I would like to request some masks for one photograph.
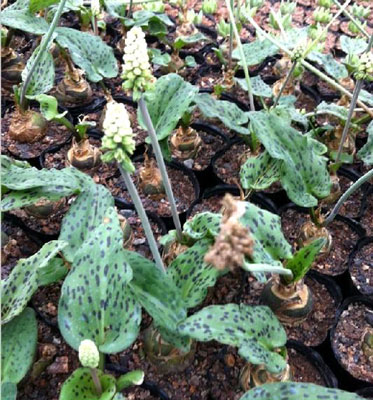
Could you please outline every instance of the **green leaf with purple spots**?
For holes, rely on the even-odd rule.
[[[37,35],[45,34],[48,30],[49,26],[44,18],[33,15],[28,9],[19,7],[12,7],[16,5],[16,3],[4,9],[1,13],[1,24],[11,28]]]
[[[198,241],[191,247],[184,252],[177,256],[167,268],[167,274],[173,281],[178,288],[186,308],[192,308],[203,302],[207,294],[208,288],[214,286],[218,277],[224,273],[218,270],[211,265],[206,264],[204,261],[204,257],[212,243],[212,240],[204,239]]]
[[[348,72],[346,67],[335,59],[332,54],[326,54],[314,51],[307,55],[307,59],[314,62],[318,63],[325,71],[328,74],[334,78],[338,81],[348,76]]]
[[[1,382],[7,382],[17,384],[22,380],[28,371],[32,364],[36,350],[37,340],[37,323],[34,310],[30,308],[25,308],[21,314],[20,314],[11,321],[2,327],[1,354]]]
[[[45,269],[54,258],[67,244],[65,241],[55,240],[47,243],[34,255],[26,259],[20,259],[15,266],[9,276],[5,281],[1,281],[1,301],[2,305],[1,312],[1,323],[5,324],[21,313],[24,309],[41,282],[39,277],[40,272],[45,272]]]
[[[220,225],[222,216],[220,214],[209,212],[203,212],[197,214],[191,219],[186,222],[183,227],[183,233],[189,237],[194,240],[199,240],[205,238],[209,238],[213,239],[216,235],[217,236],[220,230]]]
[[[206,307],[191,316],[179,325],[179,332],[196,340],[204,342],[214,340],[227,345],[238,347],[238,353],[249,362],[253,364],[264,364],[267,370],[272,373],[280,373],[286,366],[286,360],[275,349],[286,345],[286,332],[271,310],[266,306],[254,306],[231,304],[224,305],[215,305]]]
[[[77,368],[64,383],[61,389],[59,400],[80,400],[84,399],[95,400],[112,400],[117,392],[116,385],[116,381],[113,376],[105,374],[100,370],[96,369],[96,373],[101,383],[102,393],[99,395],[94,384],[91,373],[90,368]]]
[[[268,383],[256,388],[250,390],[239,400],[265,400],[269,399],[284,400],[298,400],[302,399],[313,400],[363,400],[362,398],[354,393],[346,392],[338,389],[322,387],[311,383],[283,382],[279,382],[277,383]]]
[[[366,165],[372,165],[373,163],[373,122],[372,120],[366,129],[366,133],[368,134],[368,138],[366,144],[359,150],[357,154],[358,158],[362,160]]]
[[[123,235],[116,212],[114,207],[109,207],[103,217],[100,224],[94,227],[90,232],[75,254],[71,270],[63,283],[59,305],[58,322],[61,333],[68,344],[77,351],[81,341],[85,339],[89,339],[95,342],[100,352],[107,353],[114,353],[122,351],[131,345],[138,335],[141,318],[141,308],[132,295],[128,283],[132,277],[132,271],[126,260],[126,255],[123,249]]]
[[[17,394],[17,385],[13,383],[9,382],[2,382],[1,385],[1,395],[3,400],[16,400]]]

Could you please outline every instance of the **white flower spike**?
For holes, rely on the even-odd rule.
[[[79,360],[83,367],[92,368],[97,368],[99,364],[99,352],[96,345],[92,340],[86,339],[81,342],[79,348]]]

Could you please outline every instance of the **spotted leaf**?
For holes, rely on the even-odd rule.
[[[74,63],[84,70],[89,80],[93,82],[101,81],[104,78],[115,78],[118,74],[118,67],[117,62],[114,56],[113,49],[104,43],[100,37],[74,29],[61,27],[55,29],[57,34],[56,40],[60,46],[69,50],[70,55]]]
[[[338,389],[322,387],[311,383],[283,382],[276,383],[268,383],[256,388],[250,390],[241,397],[240,400],[265,400],[269,399],[284,400],[297,400],[301,399],[314,400],[363,400],[361,397],[353,393],[343,391]]]
[[[331,186],[331,181],[327,166],[327,159],[319,154],[319,146],[315,145],[315,140],[306,135],[303,135],[291,126],[288,120],[272,113],[262,111],[258,112],[250,112],[249,115],[253,130],[272,158],[283,161],[280,168],[281,182],[289,197],[294,203],[300,206],[307,207],[317,206],[319,198],[327,197],[330,192]]]
[[[196,340],[201,341],[206,341],[215,340],[221,343],[237,347],[239,354],[252,364],[264,364],[269,372],[274,373],[279,373],[286,367],[286,362],[284,358],[274,350],[280,347],[284,346],[286,342],[286,332],[273,313],[267,306],[254,306],[231,304],[224,305],[215,305],[206,307],[191,316],[179,325],[179,332]]]
[[[255,263],[262,264],[277,265],[281,266],[282,264],[280,260],[291,258],[292,254],[290,245],[286,240],[281,229],[281,221],[280,217],[268,211],[260,209],[260,208],[248,202],[240,202],[245,208],[244,215],[240,218],[240,222],[250,230],[250,234],[254,240],[254,244],[252,260]]]
[[[181,36],[177,37],[174,43],[174,48],[179,50],[180,49],[184,47],[189,47],[189,45],[203,41],[207,39],[205,35],[204,35],[200,32],[196,32],[198,33],[187,36]]]
[[[152,121],[159,141],[168,137],[176,126],[180,119],[187,110],[198,92],[198,88],[185,81],[177,74],[172,73],[163,76],[157,80],[154,91],[145,94],[145,98],[150,116]],[[138,109],[138,118],[141,126],[146,129],[140,109]]]
[[[82,195],[78,196],[69,209],[62,222],[60,235],[59,238],[68,242],[69,246],[65,248],[63,252],[64,256],[69,262],[73,262],[75,254],[89,236],[91,232],[101,224],[109,208],[114,206],[114,200],[109,191],[103,185],[92,185],[86,189]]]
[[[349,55],[353,55],[355,54],[357,55],[363,53],[366,49],[368,44],[367,41],[361,38],[352,38],[348,36],[344,35],[340,35],[340,43],[342,51]]]
[[[243,111],[235,104],[229,101],[215,99],[212,95],[205,93],[200,93],[195,98],[195,102],[197,106],[202,113],[206,118],[216,118],[220,120],[226,127],[232,130],[241,134],[248,135],[249,131],[247,127],[243,126],[248,123],[248,113]]]
[[[17,392],[17,388],[16,384],[9,382],[2,382],[1,385],[1,395],[3,400],[16,400]]]
[[[332,115],[342,120],[342,121],[346,121],[346,120],[348,116],[348,109],[345,107],[332,103],[328,103],[324,101],[323,100],[316,108],[316,112],[319,114],[327,114]]]
[[[117,392],[116,387],[116,381],[113,376],[105,374],[101,370],[96,369],[97,376],[101,383],[102,391],[101,395],[98,394],[89,368],[77,368],[72,374],[64,383],[61,389],[59,400],[80,400],[84,399],[95,400],[112,400]]]
[[[183,233],[190,237],[191,239],[198,240],[205,238],[213,238],[219,234],[220,228],[221,218],[221,214],[211,213],[213,212],[203,212],[197,214],[191,219],[187,221],[184,225],[183,229]]]
[[[186,317],[186,311],[180,293],[172,280],[155,266],[154,263],[134,252],[124,250],[124,257],[131,267],[133,272],[133,278],[129,285],[136,299],[152,317],[156,324],[167,327],[171,330],[175,330],[178,323]]]
[[[48,30],[49,26],[45,19],[34,15],[26,8],[22,8],[20,2],[17,2],[20,7],[12,7],[12,5],[4,9],[1,13],[1,24],[11,28],[16,29],[33,34],[38,35],[45,34]]]
[[[366,130],[368,137],[366,144],[361,148],[357,154],[358,158],[362,160],[366,165],[372,165],[373,163],[373,121],[371,121]]]
[[[348,77],[348,72],[345,66],[337,61],[335,59],[331,54],[326,54],[314,51],[309,53],[307,57],[308,60],[315,62],[322,66],[325,72],[337,80],[338,80]]]
[[[81,341],[85,339],[89,339],[95,342],[101,352],[110,353],[120,352],[132,344],[138,334],[141,317],[141,308],[131,294],[127,284],[132,277],[132,271],[126,260],[123,250],[123,235],[116,212],[114,207],[110,207],[102,218],[102,222],[92,230],[76,252],[71,270],[63,283],[59,305],[58,322],[61,333],[68,344],[77,351]]]
[[[39,273],[45,269],[52,260],[67,244],[65,241],[55,240],[47,243],[34,255],[26,259],[20,259],[15,266],[9,276],[5,281],[1,281],[1,300],[2,306],[1,313],[2,324],[5,324],[21,313],[40,284],[39,277]]]
[[[277,160],[271,157],[267,151],[265,151],[256,157],[249,157],[242,166],[240,172],[240,180],[243,188],[247,189],[262,190],[267,188],[274,183],[280,180],[281,176],[280,174],[281,160]]]
[[[252,91],[253,95],[261,97],[270,98],[273,96],[272,90],[270,86],[265,83],[262,79],[260,75],[258,75],[250,78],[252,89]],[[242,89],[246,91],[248,91],[247,82],[246,84],[246,79],[242,78],[234,78],[235,82],[237,82]]]
[[[176,257],[172,262],[167,269],[167,274],[173,281],[178,288],[186,308],[192,308],[203,302],[207,294],[208,288],[214,286],[218,277],[223,274],[222,272],[204,262],[204,257],[212,243],[211,240],[204,239],[197,242],[190,248]]]
[[[268,57],[273,56],[279,52],[279,48],[271,42],[266,39],[264,40],[256,40],[253,42],[242,45],[243,49],[245,58],[247,66],[253,66],[259,64],[264,61]],[[232,52],[232,57],[237,60],[241,60],[240,53],[238,47]],[[239,64],[242,65],[241,61],[239,61]]]
[[[161,336],[162,340],[163,340],[168,343],[173,345],[176,348],[180,350],[185,353],[189,352],[191,347],[192,342],[190,338],[190,337],[187,336],[180,333],[177,329],[175,330],[171,330],[166,327],[155,324],[156,329],[157,329]]]
[[[1,381],[16,384],[20,382],[26,374],[31,366],[34,358],[37,342],[37,322],[35,316],[35,312],[30,308],[25,308],[21,314],[20,314],[11,321],[2,327],[1,354]]]

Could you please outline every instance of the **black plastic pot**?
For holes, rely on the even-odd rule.
[[[170,400],[169,396],[167,394],[163,389],[159,388],[157,384],[153,382],[145,380],[144,381],[140,386],[144,389],[149,390],[150,394],[153,396],[157,397],[162,400]],[[119,374],[124,374],[130,372],[130,370],[120,365],[112,363],[108,363],[105,365],[105,369],[109,371],[115,372]]]
[[[337,378],[318,352],[311,348],[305,346],[301,343],[293,340],[289,340],[286,346],[288,349],[292,349],[306,357],[309,362],[317,369],[323,378],[325,382],[325,386],[331,388],[338,388],[338,382]]]
[[[367,237],[362,238],[357,242],[355,247],[351,253],[349,257],[348,265],[351,282],[357,293],[371,297],[373,300],[373,282],[367,283],[358,277],[352,275],[352,269],[354,265],[355,259],[359,251],[365,246],[369,244],[373,243],[373,236]],[[368,265],[367,264],[368,268],[373,268],[373,265]],[[362,268],[362,263],[358,265]]]
[[[368,206],[368,200],[373,197],[373,185],[369,184],[368,185],[370,186],[368,186],[366,191],[362,200],[360,213],[359,216],[360,218],[364,216],[366,214]]]
[[[371,386],[369,383],[355,378],[344,368],[341,362],[341,357],[338,353],[333,343],[333,337],[334,339],[337,324],[342,313],[345,310],[352,304],[357,303],[361,303],[373,309],[373,300],[365,296],[353,296],[345,299],[338,309],[336,315],[336,322],[335,326],[331,329],[330,334],[330,339],[331,347],[334,357],[333,369],[336,373],[341,383],[341,388],[347,390],[359,390]]]
[[[85,104],[67,107],[66,108],[75,120],[76,120],[79,115],[86,115],[91,113],[95,113],[103,109],[105,105],[107,102],[106,98],[103,96],[93,96],[91,101],[89,103]]]
[[[356,391],[356,394],[364,398],[372,400],[373,398],[373,386],[369,387],[367,387]]]
[[[237,186],[231,185],[219,185],[205,190],[202,196],[194,201],[188,211],[187,216],[187,220],[192,214],[193,210],[196,205],[201,203],[205,199],[218,195],[224,196],[225,193],[229,193],[235,196],[239,196],[240,192]],[[252,203],[262,208],[275,214],[277,214],[277,209],[274,203],[264,195],[261,193],[253,193],[250,200]]]

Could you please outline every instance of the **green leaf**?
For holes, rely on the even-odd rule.
[[[67,114],[67,111],[60,113],[58,111],[58,102],[56,98],[52,96],[44,94],[38,94],[40,95],[32,96],[27,96],[28,98],[33,99],[39,102],[41,114],[45,117],[45,119],[49,121],[61,119],[63,117]]]
[[[253,42],[245,44],[243,44],[243,48],[244,54],[246,60],[247,66],[253,66],[261,63],[268,57],[272,56],[278,53],[279,51],[278,47],[271,42],[267,39],[261,41],[257,39]],[[232,53],[232,58],[238,60],[242,60],[241,59],[238,47]],[[238,64],[242,65],[241,61]]]
[[[338,80],[348,77],[348,72],[345,66],[336,61],[331,54],[327,54],[316,52],[318,51],[314,51],[309,53],[307,57],[309,60],[317,63],[322,66],[326,73],[327,73],[334,78]]]
[[[65,266],[64,261],[60,258],[55,258],[50,261],[45,267],[39,268],[38,275],[38,286],[45,286],[59,281],[63,279],[67,275],[68,271],[67,267]]]
[[[260,209],[260,208],[248,202],[239,202],[245,208],[245,212],[240,219],[241,223],[250,230],[250,234],[254,240],[254,244],[252,260],[255,263],[274,265],[276,266],[281,264],[280,260],[291,258],[292,254],[290,245],[286,240],[282,232],[281,225],[281,221],[280,217],[268,211]]]
[[[302,279],[311,267],[312,264],[318,254],[326,242],[326,238],[318,238],[296,252],[293,257],[286,261],[285,268],[292,270],[293,277],[289,280],[292,282],[296,282]]]
[[[58,322],[61,333],[68,344],[77,351],[81,341],[85,339],[89,339],[95,342],[100,352],[107,353],[114,353],[122,351],[131,345],[138,335],[141,316],[141,309],[131,294],[128,285],[132,277],[132,271],[126,260],[123,250],[123,235],[116,212],[114,207],[110,207],[100,225],[91,231],[89,236],[82,244],[75,254],[71,270],[63,283],[59,305]]]
[[[133,15],[132,19],[127,19],[126,18],[125,25],[129,27],[135,26],[139,26],[147,28],[150,22],[156,20],[162,23],[167,26],[173,26],[174,24],[170,18],[165,14],[158,14],[154,12],[147,10],[141,10],[133,13]]]
[[[129,285],[136,299],[152,317],[157,325],[164,326],[171,330],[175,330],[178,323],[186,317],[186,311],[180,293],[172,280],[165,274],[156,268],[154,263],[134,252],[123,250],[126,260],[132,268],[133,274],[133,278]]]
[[[322,387],[311,383],[281,382],[276,383],[268,383],[256,388],[250,390],[239,400],[265,400],[269,399],[284,400],[298,400],[302,399],[313,400],[362,400],[361,397],[353,393],[343,391],[338,389]]]
[[[265,151],[256,157],[249,157],[246,161],[242,166],[240,172],[240,181],[244,189],[263,190],[267,188],[272,184],[280,180],[281,177],[280,172],[281,164],[282,162],[271,157],[267,151]]]
[[[1,24],[11,28],[16,29],[33,34],[38,35],[45,34],[48,30],[49,26],[45,19],[41,17],[37,17],[30,13],[28,9],[21,8],[9,6],[1,12]]]
[[[201,33],[202,32],[198,32],[189,36],[181,36],[177,37],[173,45],[174,49],[179,50],[184,47],[207,39],[206,36]]]
[[[197,214],[191,219],[185,222],[183,229],[183,233],[190,237],[191,239],[198,240],[205,238],[213,238],[218,235],[220,230],[221,218],[222,218],[221,214],[218,214],[210,212],[203,212]]]
[[[63,254],[67,261],[73,262],[76,252],[80,249],[82,245],[89,237],[92,231],[99,227],[107,214],[108,209],[114,206],[114,200],[109,191],[103,185],[93,185],[88,188],[82,194],[78,196],[70,207],[62,222],[59,239],[67,241],[70,245],[64,249]]]
[[[17,392],[17,388],[16,384],[9,382],[2,382],[1,385],[1,395],[3,400],[16,400]]]
[[[32,75],[31,80],[27,88],[27,95],[30,96],[38,95],[47,92],[52,89],[54,84],[55,72],[53,58],[48,49],[43,54],[41,58],[39,59],[38,64]],[[32,55],[27,62],[26,66],[22,72],[22,80],[24,84],[26,78],[29,74],[31,68],[40,49],[40,44],[34,51]],[[44,36],[42,40],[45,40]],[[49,46],[46,48],[49,49]]]
[[[28,371],[32,364],[36,350],[37,340],[37,323],[34,311],[30,308],[25,308],[22,313],[4,326],[2,328],[1,353],[1,381],[16,384],[21,381]]]
[[[127,8],[126,3],[122,0],[104,0],[104,4],[107,12],[108,12],[108,14],[115,18],[125,19],[124,18],[126,13]]]
[[[273,94],[271,87],[265,83],[262,79],[260,75],[258,75],[250,78],[252,89],[252,91],[253,95],[266,98],[270,98],[274,95]],[[246,84],[246,79],[242,78],[234,78],[234,79],[240,86],[243,90],[248,91],[247,82]]]
[[[373,94],[363,89],[360,92],[359,96],[359,100],[363,101],[365,103],[370,106],[373,106]]]
[[[347,54],[356,55],[363,53],[366,49],[368,44],[364,39],[360,38],[352,38],[348,36],[345,35],[341,35],[340,38],[341,49]]]
[[[209,118],[217,118],[228,128],[242,134],[247,135],[250,133],[247,127],[241,126],[248,123],[248,113],[243,111],[235,104],[231,102],[222,100],[217,100],[209,94],[205,93],[201,93],[196,96],[194,100],[204,117]]]
[[[118,392],[119,391],[121,391],[126,388],[133,385],[140,385],[143,383],[144,379],[144,372],[141,370],[135,370],[125,374],[118,378],[116,383]]]
[[[206,264],[204,261],[204,257],[212,243],[211,240],[204,239],[195,243],[193,246],[177,256],[167,268],[167,275],[172,279],[179,291],[184,302],[185,308],[192,308],[202,303],[206,296],[208,288],[214,286],[218,277],[223,273],[210,265]]]
[[[215,340],[224,344],[238,347],[239,354],[252,364],[264,364],[267,370],[272,373],[279,373],[286,367],[286,362],[284,358],[274,350],[280,347],[284,346],[286,342],[286,332],[273,313],[267,306],[254,306],[231,304],[225,305],[215,305],[206,307],[189,317],[179,325],[179,331],[183,334],[187,335],[199,341],[206,341]]]
[[[253,130],[272,158],[283,161],[280,170],[281,178],[281,182],[289,197],[295,204],[305,207],[310,207],[317,206],[318,202],[318,198],[326,197],[330,192],[331,184],[330,176],[327,168],[327,159],[318,153],[320,149],[315,140],[306,135],[303,135],[291,126],[289,121],[274,114],[262,111],[258,112],[250,112],[249,115]]]
[[[20,259],[15,266],[9,276],[5,281],[1,281],[1,299],[2,307],[1,312],[2,318],[2,324],[5,324],[21,313],[40,284],[39,279],[39,271],[43,272],[43,268],[47,267],[49,263],[67,244],[65,241],[55,240],[47,243],[34,255],[26,259]]]
[[[145,98],[150,116],[159,141],[169,136],[183,115],[188,109],[195,96],[198,92],[198,88],[183,80],[179,75],[172,73],[163,76],[157,80],[154,90],[145,94]],[[137,114],[139,122],[143,129],[147,129],[139,109]]]
[[[362,160],[366,165],[372,165],[373,163],[373,121],[371,121],[366,130],[368,137],[366,144],[361,148],[357,154],[358,158]]]
[[[100,370],[96,369],[96,372],[101,383],[102,389],[102,394],[98,395],[91,373],[89,368],[77,368],[72,374],[63,384],[60,395],[59,400],[80,400],[84,399],[95,400],[112,400],[116,393],[116,381],[113,376],[105,374]]]
[[[59,2],[59,0],[29,0],[29,9],[31,13],[36,13],[36,12],[47,8],[50,6]]]
[[[197,64],[195,58],[192,56],[186,56],[185,61],[185,65],[188,67],[192,68],[197,66]]]
[[[348,109],[342,106],[337,105],[333,103],[328,103],[324,101],[317,106],[315,111],[319,113],[328,114],[329,114],[341,119],[343,121],[347,120],[348,113]]]
[[[69,28],[60,27],[56,29],[57,36],[56,40],[60,46],[69,50],[70,55],[74,63],[84,70],[89,80],[93,82],[98,82],[105,78],[115,78],[118,74],[118,67],[117,62],[114,56],[113,49],[102,41],[101,37]]]
[[[163,66],[167,67],[168,65],[171,61],[171,56],[167,53],[162,53],[160,49],[153,48],[149,50],[151,58],[151,62],[154,64]]]

